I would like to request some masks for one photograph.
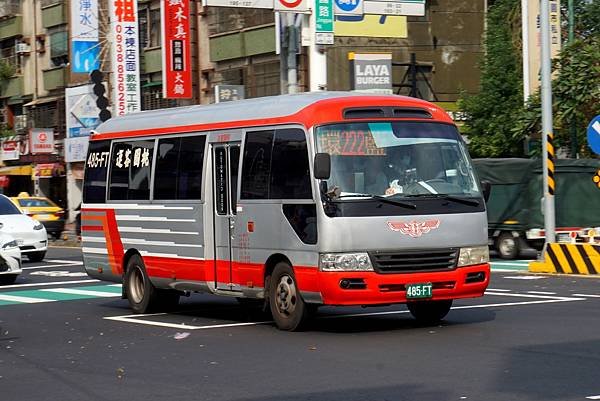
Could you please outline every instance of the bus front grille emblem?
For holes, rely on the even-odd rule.
[[[431,220],[419,221],[414,220],[409,222],[396,222],[388,221],[387,224],[392,231],[399,232],[403,234],[414,238],[419,237],[430,232],[431,231],[438,228],[440,224],[440,221],[436,219]]]

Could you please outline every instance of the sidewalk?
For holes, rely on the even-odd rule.
[[[75,223],[66,223],[64,230],[61,235],[60,239],[54,239],[52,236],[48,235],[49,243],[49,247],[56,246],[77,247],[81,247],[81,242],[76,234],[75,229]]]

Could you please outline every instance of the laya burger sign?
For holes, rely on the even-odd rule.
[[[54,153],[54,133],[53,129],[32,129],[29,136],[30,142],[30,154],[50,153]]]

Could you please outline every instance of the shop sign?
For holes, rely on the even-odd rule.
[[[100,111],[96,105],[96,97],[93,92],[93,85],[89,84],[70,88],[65,88],[65,102],[67,137],[71,138],[90,135],[91,131],[97,127],[100,123],[99,112]]]
[[[98,0],[71,0],[70,5],[71,47],[72,62],[71,63],[71,71],[74,73],[89,73],[95,69],[98,69],[100,64],[99,26],[98,19]]]
[[[163,97],[172,99],[181,98],[192,99],[192,79],[191,56],[190,9],[190,0],[170,0],[168,1],[161,1],[161,13],[163,34],[162,39],[163,57],[162,55],[163,77]]]
[[[217,6],[237,8],[249,8],[258,9],[256,8],[265,9],[273,9],[274,5],[274,0],[203,0],[202,2],[203,6]]]
[[[89,137],[77,137],[75,138],[65,138],[65,162],[71,163],[74,162],[85,161],[87,153],[89,141]]]
[[[352,90],[363,92],[385,93],[389,94],[393,93],[392,86],[392,54],[388,53],[376,54],[378,53],[364,54],[349,53],[349,57],[352,67],[354,77]]]
[[[218,103],[239,100],[244,99],[245,95],[245,89],[243,85],[215,85],[215,102]]]
[[[29,150],[31,154],[50,153],[54,153],[54,130],[49,128],[45,129],[31,129],[29,137]]]
[[[141,111],[139,68],[139,61],[140,57],[138,36],[139,32],[137,14],[137,0],[110,0],[109,5],[109,15],[111,15],[112,53],[112,61],[113,72],[112,76],[113,94],[113,115],[120,116],[130,113]]]
[[[15,140],[6,140],[2,142],[2,160],[18,160],[20,156],[19,142]]]
[[[64,168],[60,165],[56,163],[46,163],[40,164],[35,165],[34,170],[34,176],[37,178],[51,178],[49,177],[64,175]]]

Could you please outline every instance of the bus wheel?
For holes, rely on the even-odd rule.
[[[158,301],[158,293],[150,281],[146,273],[143,261],[139,255],[134,255],[128,260],[126,272],[124,279],[125,291],[131,308],[136,313],[147,313],[153,311],[157,305]]]
[[[299,329],[305,321],[308,314],[308,310],[298,291],[293,271],[291,267],[287,263],[281,262],[275,266],[272,276],[269,281],[269,304],[272,315],[277,327],[281,330],[294,331]]]
[[[408,302],[407,306],[410,312],[419,323],[429,325],[439,323],[448,313],[452,305],[452,300],[443,300],[441,301],[422,301]]]

